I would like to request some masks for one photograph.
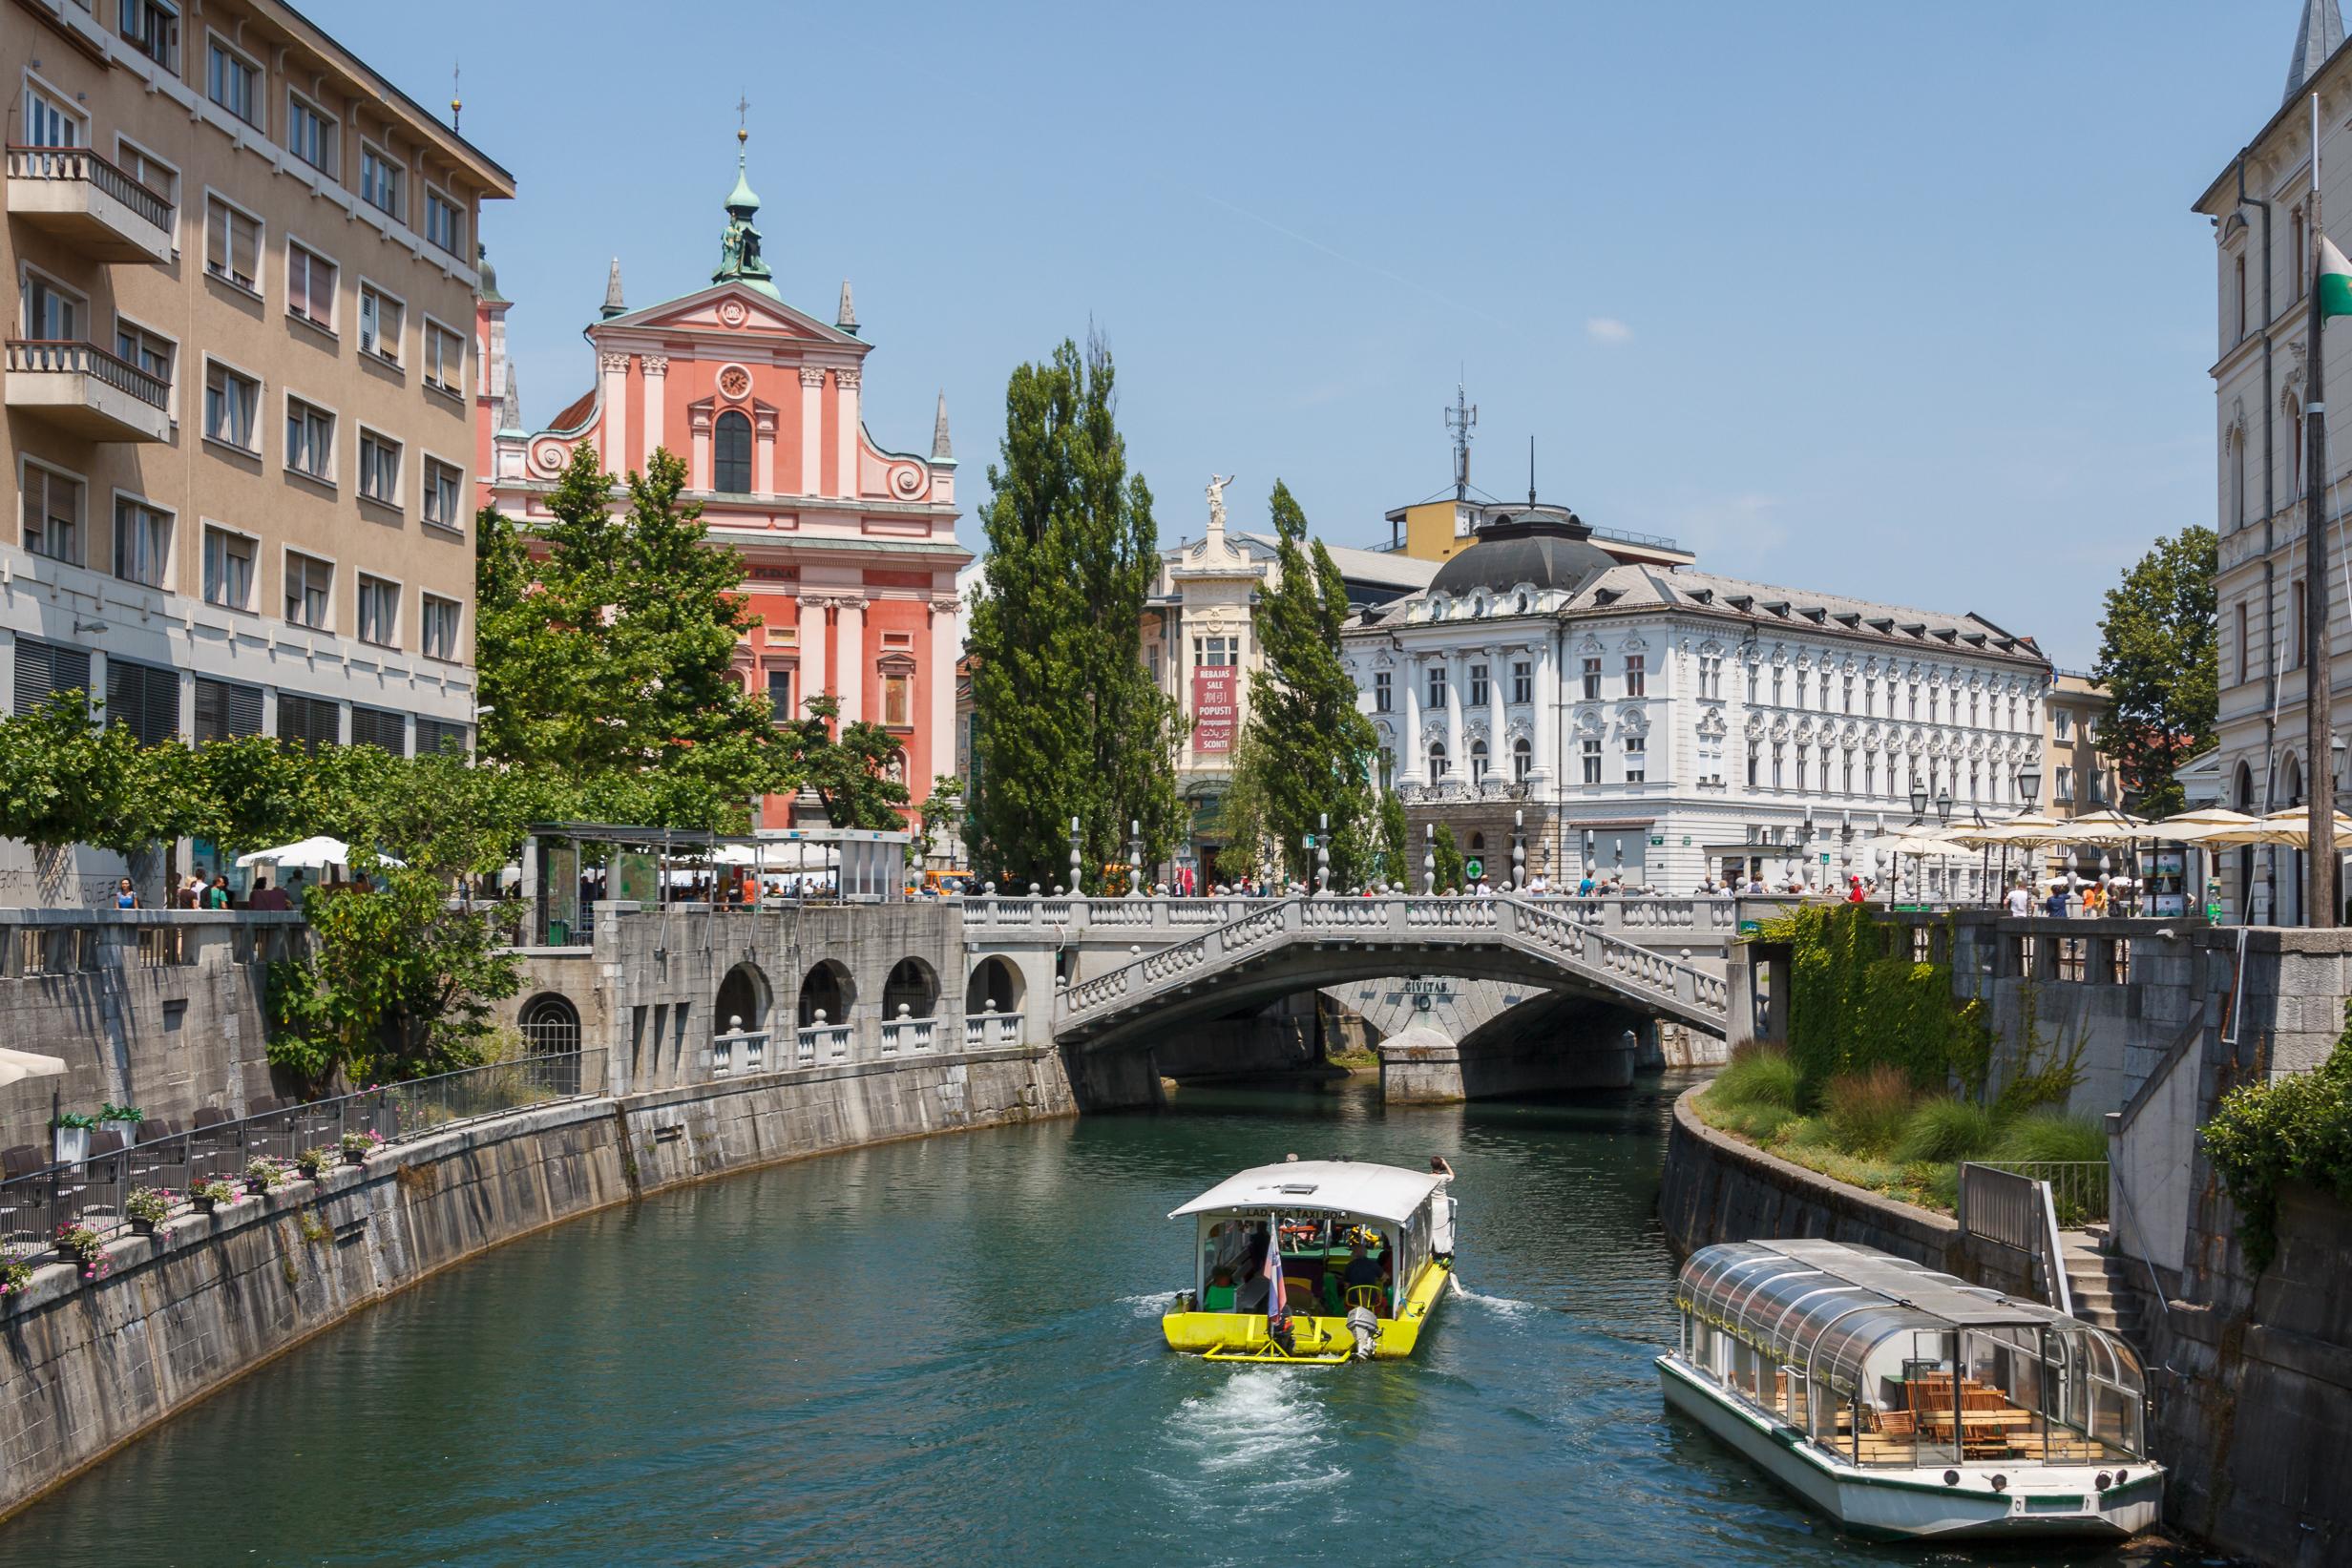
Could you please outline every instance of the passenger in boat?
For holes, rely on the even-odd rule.
[[[1447,1182],[1454,1179],[1455,1174],[1442,1156],[1433,1154],[1430,1158],[1429,1166],[1431,1174],[1437,1178],[1440,1183]]]
[[[1368,1256],[1363,1244],[1359,1241],[1352,1244],[1351,1255],[1344,1271],[1343,1287],[1350,1292],[1362,1286],[1384,1286],[1386,1270],[1383,1264]]]

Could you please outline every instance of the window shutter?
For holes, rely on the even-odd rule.
[[[355,705],[352,710],[352,743],[372,745],[397,756],[406,755],[406,717],[401,713]]]
[[[260,734],[262,730],[263,697],[262,688],[201,678],[196,680],[195,706],[195,739],[200,743]]]
[[[178,680],[176,672],[113,658],[109,660],[104,718],[109,726],[127,726],[142,744],[156,745],[173,739],[178,732]]]
[[[419,717],[416,722],[416,741],[417,754],[423,757],[447,748],[462,754],[466,750],[467,732],[464,724]]]
[[[15,643],[15,712],[19,717],[36,712],[49,697],[60,692],[78,689],[87,693],[90,685],[90,659],[87,652],[20,637]]]

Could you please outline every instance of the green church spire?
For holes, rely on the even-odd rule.
[[[722,240],[722,261],[712,277],[713,282],[738,281],[779,299],[768,267],[761,254],[761,234],[753,221],[761,202],[747,183],[745,144],[747,140],[747,129],[739,125],[738,178],[724,206],[730,217]]]

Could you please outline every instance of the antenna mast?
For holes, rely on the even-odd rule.
[[[1453,437],[1455,459],[1455,482],[1458,506],[1465,502],[1469,470],[1469,450],[1472,433],[1478,418],[1477,407],[1466,404],[1466,395],[1462,385],[1458,381],[1457,405],[1444,412],[1444,421]]]

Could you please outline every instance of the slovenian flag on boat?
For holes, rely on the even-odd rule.
[[[2319,302],[2322,318],[2352,315],[2352,263],[2331,240],[2322,235],[2319,242]]]
[[[1280,1228],[1278,1223],[1270,1225],[1265,1265],[1268,1283],[1268,1305],[1269,1331],[1277,1333],[1287,1329],[1290,1321],[1284,1290],[1284,1273],[1279,1244]]]

